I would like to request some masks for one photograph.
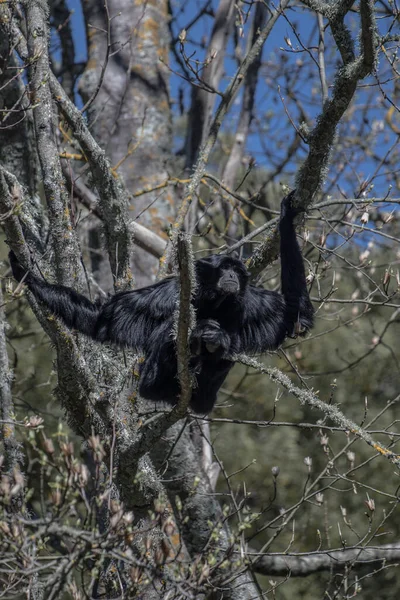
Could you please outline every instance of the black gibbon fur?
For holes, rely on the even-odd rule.
[[[233,257],[218,255],[196,261],[197,289],[193,304],[196,311],[197,325],[191,336],[191,352],[190,367],[195,378],[191,403],[192,410],[202,414],[210,412],[215,404],[217,393],[233,364],[230,357],[237,353],[257,354],[278,348],[286,336],[306,332],[313,325],[313,311],[306,285],[304,266],[293,223],[296,212],[291,205],[292,193],[282,201],[280,224],[281,283],[282,293],[270,291],[249,284],[247,271],[242,261]],[[172,334],[173,320],[178,294],[178,278],[169,278],[141,289],[116,294],[103,305],[96,305],[80,294],[67,287],[49,284],[21,266],[12,251],[9,258],[16,281],[24,280],[35,297],[68,326],[100,342],[111,342],[136,349],[146,355],[140,374],[139,392],[143,398],[175,404],[180,390],[177,375],[175,343]]]

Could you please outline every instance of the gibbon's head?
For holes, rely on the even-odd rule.
[[[206,296],[209,300],[216,299],[222,300],[226,298],[233,298],[242,296],[247,288],[249,274],[243,262],[236,258],[223,255],[212,255],[210,257],[196,261],[196,272],[198,288],[198,294],[204,298]]]

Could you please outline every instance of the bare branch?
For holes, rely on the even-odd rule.
[[[328,87],[326,78],[325,59],[325,36],[323,19],[322,15],[318,12],[317,18],[318,22],[319,34],[318,57],[318,60],[320,77],[322,93],[322,102],[324,103],[328,98]]]
[[[114,276],[114,286],[117,291],[130,286],[132,278],[129,261],[131,248],[131,237],[129,233],[127,210],[127,196],[122,184],[117,176],[112,173],[104,152],[97,144],[86,125],[85,120],[81,113],[70,100],[54,75],[50,75],[50,85],[54,97],[86,156],[91,168],[99,194],[101,211],[104,216],[104,224],[108,250],[112,272]]]
[[[195,277],[193,256],[190,239],[186,236],[182,234],[178,237],[177,244],[177,255],[179,270],[180,293],[179,296],[179,311],[177,325],[177,369],[181,391],[178,403],[174,409],[177,417],[183,417],[186,413],[191,398],[192,390],[192,378],[189,368],[189,360],[190,356],[189,339],[190,332],[193,326],[193,319],[191,302],[195,289]]]
[[[31,59],[29,71],[30,87],[36,135],[37,148],[42,172],[44,189],[49,210],[52,238],[54,245],[57,276],[61,283],[72,285],[76,284],[78,277],[81,272],[78,249],[74,235],[66,235],[66,231],[72,231],[68,201],[68,195],[65,188],[55,138],[56,127],[49,84],[50,70],[48,52],[48,31],[47,22],[48,16],[43,2],[34,0],[26,5],[28,48]]]
[[[254,560],[254,568],[256,572],[265,575],[305,577],[317,572],[330,571],[342,571],[347,567],[357,571],[371,566],[378,568],[379,564],[392,564],[400,562],[400,542],[379,546],[334,550],[325,550],[297,555],[287,554],[283,555],[275,554],[264,555]]]
[[[253,118],[253,110],[258,79],[258,73],[261,66],[261,51],[254,61],[250,66],[245,77],[242,104],[237,128],[233,145],[222,175],[222,179],[228,188],[233,189],[235,180],[239,171],[247,141],[251,122]],[[248,41],[248,52],[256,41],[259,30],[263,28],[267,15],[267,7],[261,2],[257,3],[255,12]],[[228,229],[228,239],[236,235],[237,223],[235,216],[230,222]],[[227,222],[230,217],[228,209],[226,212]]]
[[[146,227],[134,221],[128,223],[132,238],[132,242],[156,258],[160,258],[163,254],[167,242],[155,233]],[[72,179],[68,167],[63,170],[69,189],[78,196],[79,199],[85,207],[104,222],[104,217],[100,205],[98,196],[87,187],[81,178]]]

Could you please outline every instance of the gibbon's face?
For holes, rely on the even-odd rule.
[[[245,266],[241,260],[232,257],[215,255],[196,261],[196,271],[198,287],[198,293],[203,296],[214,297],[236,297],[240,295],[245,291],[249,276]]]

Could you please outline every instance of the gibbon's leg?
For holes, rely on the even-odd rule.
[[[234,363],[225,359],[215,360],[211,358],[205,358],[202,362],[201,370],[197,377],[197,386],[193,390],[191,402],[191,406],[194,411],[199,414],[208,414],[214,407],[219,389],[227,376]]]
[[[176,404],[180,390],[179,381],[177,377],[177,366],[175,345],[171,340],[154,349],[145,359],[140,371],[139,392],[142,397],[149,400],[158,401],[164,401],[170,404]]]

